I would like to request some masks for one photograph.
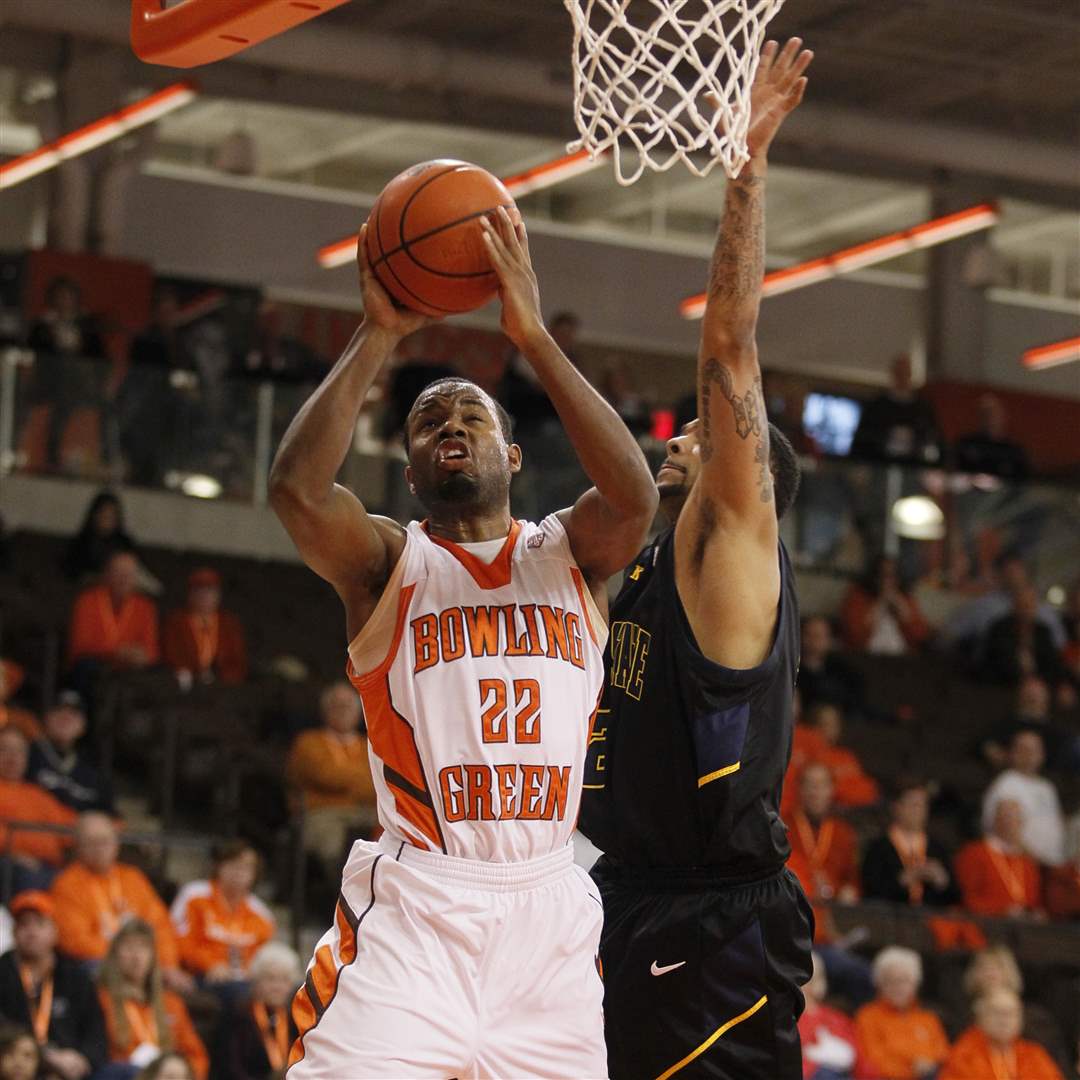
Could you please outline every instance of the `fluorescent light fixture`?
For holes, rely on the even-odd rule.
[[[993,203],[984,203],[928,221],[908,229],[840,250],[831,254],[768,273],[763,278],[762,297],[768,297],[794,290],[890,260],[908,252],[934,246],[974,232],[990,228],[1000,220],[1000,213]],[[704,315],[707,294],[703,293],[684,299],[680,304],[680,314],[687,319],[698,319]]]
[[[891,513],[892,526],[895,533],[902,538],[918,540],[938,540],[945,536],[945,519],[940,507],[929,497],[921,495],[899,498],[893,505]]]
[[[1080,336],[1030,349],[1022,354],[1022,364],[1030,370],[1042,370],[1075,361],[1080,360]]]
[[[189,474],[181,480],[179,486],[181,491],[186,495],[203,499],[211,499],[218,498],[222,492],[222,486],[218,480],[210,476],[202,474]]]
[[[124,107],[19,157],[0,165],[0,189],[9,188],[116,139],[137,128],[152,122],[192,101],[198,92],[194,84],[185,80],[171,85],[131,105]]]
[[[534,193],[596,169],[606,161],[608,154],[603,153],[591,158],[587,150],[583,150],[547,162],[503,180],[503,184],[515,198]],[[358,234],[324,246],[317,252],[317,261],[322,268],[330,269],[353,262],[356,258]]]

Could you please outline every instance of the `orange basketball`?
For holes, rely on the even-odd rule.
[[[521,220],[513,199],[503,184],[483,168],[461,161],[442,159],[415,165],[387,183],[369,215],[366,239],[367,258],[375,276],[397,303],[421,313],[438,316],[471,311],[489,302],[497,293],[499,283],[489,261],[482,237],[480,219],[500,206],[507,207],[513,221]]]

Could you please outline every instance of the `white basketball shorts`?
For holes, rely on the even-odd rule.
[[[321,939],[292,1009],[301,1034],[292,1051],[287,1080],[413,1080],[557,1078],[597,1080],[608,1077],[603,1030],[602,985],[596,964],[603,914],[597,890],[585,872],[573,864],[571,847],[528,862],[492,863],[460,859],[424,851],[385,837],[377,843],[356,841],[346,864],[334,925]]]

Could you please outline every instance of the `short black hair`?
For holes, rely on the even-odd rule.
[[[454,393],[466,388],[474,388],[482,398],[492,401],[502,433],[508,445],[513,442],[513,421],[509,414],[498,401],[493,398],[477,384],[467,379],[455,377],[447,378],[443,377],[435,380],[426,385],[417,396],[405,419],[403,434],[405,452],[409,453],[410,445],[409,429],[411,421],[419,403],[425,395],[434,390],[444,394]]]
[[[781,520],[794,503],[800,486],[801,478],[801,468],[797,454],[790,441],[774,423],[769,422],[770,471],[772,475],[777,519]]]

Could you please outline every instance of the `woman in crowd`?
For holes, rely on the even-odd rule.
[[[132,1080],[138,1071],[165,1052],[176,1049],[190,1062],[196,1080],[207,1080],[209,1062],[205,1047],[193,1027],[185,1005],[180,997],[163,989],[157,961],[153,929],[142,920],[132,919],[123,925],[114,938],[98,972],[99,995],[106,1024],[111,1065],[103,1073],[102,1080]]]
[[[949,1042],[942,1024],[936,1014],[919,1006],[917,996],[922,980],[922,960],[916,951],[899,947],[887,947],[874,960],[873,977],[879,995],[874,1001],[858,1010],[855,1019],[860,1048],[869,1063],[884,1080],[930,1080],[949,1052]]]
[[[4,1026],[0,1031],[0,1080],[36,1080],[41,1066],[41,1050],[36,1040],[31,1032],[18,1026]]]
[[[916,652],[930,635],[930,628],[917,603],[901,581],[896,560],[882,555],[875,561],[871,570],[861,582],[853,584],[845,597],[841,610],[842,635],[847,648],[882,655],[899,655]]]
[[[87,510],[79,530],[69,543],[64,560],[64,570],[67,577],[74,581],[96,577],[103,569],[108,556],[116,550],[135,552],[136,545],[126,530],[124,524],[123,509],[118,497],[110,491],[103,490],[94,497]]]
[[[979,998],[975,1005],[975,1024],[958,1039],[939,1074],[938,1080],[1064,1080],[1063,1075],[1049,1055],[1041,1046],[1020,1037],[1023,1021],[1023,1006],[1017,994],[1012,989],[998,988]]]
[[[297,1034],[289,1013],[289,1004],[302,978],[301,960],[293,950],[278,942],[270,942],[263,946],[254,957],[250,968],[251,990],[250,999],[222,1018],[213,1056],[212,1080],[266,1080],[283,1076],[291,1046]]]

